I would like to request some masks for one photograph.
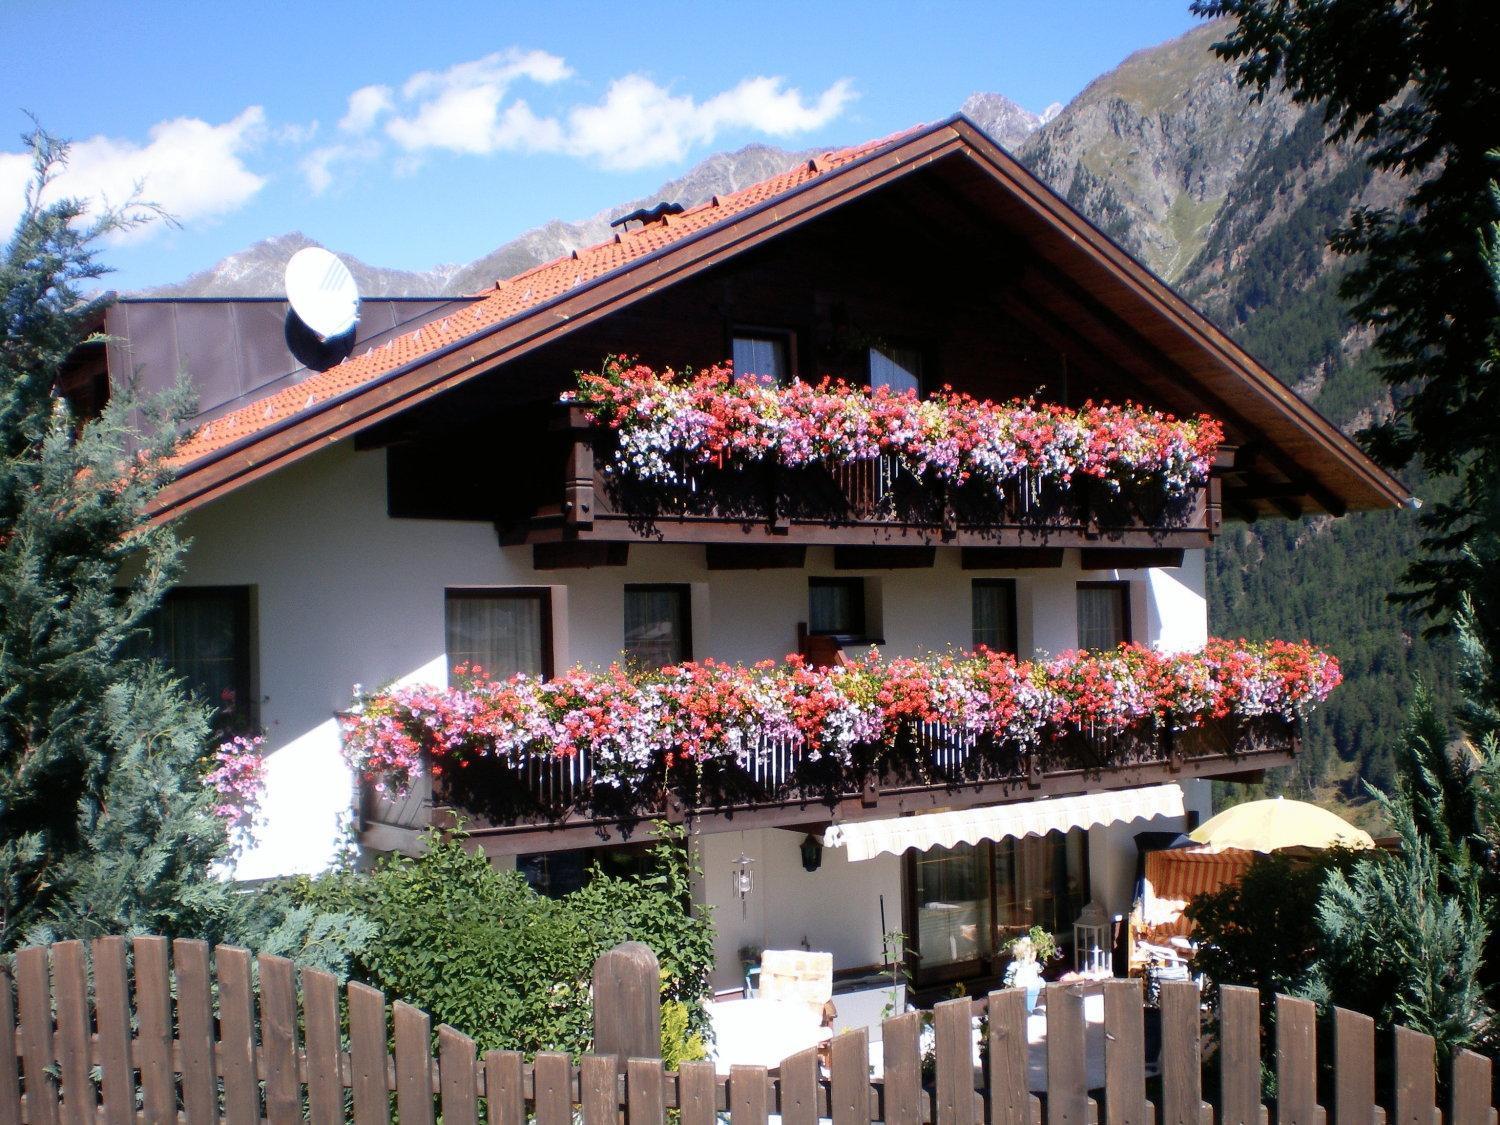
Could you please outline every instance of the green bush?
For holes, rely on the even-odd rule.
[[[1193,959],[1193,971],[1207,976],[1207,993],[1214,1010],[1218,1010],[1218,986],[1224,983],[1259,988],[1263,1060],[1271,1060],[1276,993],[1308,997],[1320,954],[1318,904],[1331,871],[1348,869],[1355,861],[1353,853],[1339,848],[1304,858],[1279,853],[1257,854],[1240,880],[1216,892],[1196,896],[1183,911],[1193,924],[1198,947]]]
[[[693,1037],[701,1043],[708,1026],[704,1006],[713,959],[711,923],[693,914],[688,893],[691,872],[680,831],[663,829],[663,841],[654,849],[655,873],[641,879],[614,878],[597,873],[586,887],[558,900],[537,894],[517,872],[496,870],[482,854],[469,853],[459,840],[430,836],[421,858],[391,857],[369,872],[343,872],[303,881],[292,892],[303,904],[368,918],[374,932],[355,956],[351,975],[431,1014],[435,1026],[445,1022],[473,1037],[480,1049],[564,1050],[577,1055],[589,1048],[591,1035],[590,981],[594,960],[621,940],[648,943],[662,964],[662,1001],[682,1006],[677,1043],[689,1051]]]

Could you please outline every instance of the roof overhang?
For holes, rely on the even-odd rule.
[[[793,188],[465,337],[428,352],[188,464],[157,497],[151,513],[158,520],[174,518],[371,427],[686,278],[940,162],[964,161],[1006,192],[1030,223],[1049,232],[1048,250],[1058,270],[1082,284],[1214,398],[1229,405],[1257,431],[1273,436],[1269,445],[1308,481],[1323,510],[1387,508],[1405,503],[1410,495],[1400,482],[1377,466],[1350,440],[1160,280],[1086,220],[966,119],[958,117],[912,132]]]

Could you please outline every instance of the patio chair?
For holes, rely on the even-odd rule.
[[[716,1060],[722,1070],[735,1063],[749,1063],[774,1068],[787,1056],[815,1046],[824,1051],[832,1037],[836,1010],[832,1000],[833,970],[832,953],[797,950],[766,950],[762,955],[758,990],[755,998],[715,1004]]]

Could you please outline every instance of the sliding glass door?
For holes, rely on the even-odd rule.
[[[906,926],[919,985],[988,974],[1006,942],[1036,924],[1057,935],[1062,944],[1070,941],[1073,921],[1090,896],[1086,830],[1077,828],[1024,839],[1011,839],[908,853]]]
[[[915,928],[913,936],[923,969],[935,972],[962,972],[978,966],[992,955],[992,888],[988,845],[959,845],[953,848],[935,848],[915,855],[913,885]]]

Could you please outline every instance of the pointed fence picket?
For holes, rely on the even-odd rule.
[[[1381,1039],[1368,1017],[1335,1009],[1326,1041],[1332,1052],[1320,1065],[1317,1011],[1306,1001],[1277,996],[1274,1053],[1276,1100],[1263,1098],[1258,992],[1225,986],[1213,1021],[1205,1021],[1198,991],[1190,982],[1164,982],[1161,990],[1159,1058],[1149,1035],[1139,981],[1104,982],[1104,1086],[1089,1089],[1083,992],[1076,984],[1047,986],[1045,1091],[1031,1092],[1025,994],[1015,989],[939,1004],[931,1015],[934,1050],[923,1065],[923,1015],[908,1012],[885,1021],[881,1029],[882,1076],[872,1077],[867,1031],[839,1034],[826,1048],[795,1053],[775,1069],[737,1065],[726,1078],[702,1061],[668,1073],[652,1049],[660,1018],[637,1007],[657,989],[656,962],[638,946],[623,946],[602,957],[594,975],[596,1041],[617,1051],[574,1059],[559,1053],[478,1052],[471,1038],[359,983],[341,990],[332,976],[276,958],[190,941],[111,937],[21,950],[0,971],[0,1125],[40,1122],[373,1123],[487,1125],[764,1125],[774,1116],[796,1125],[1259,1125],[1498,1125],[1491,1059],[1459,1051],[1441,1086],[1434,1040],[1404,1027]]]

